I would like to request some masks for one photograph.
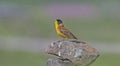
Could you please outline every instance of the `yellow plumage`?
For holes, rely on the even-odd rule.
[[[58,35],[64,38],[67,38],[67,36],[60,32],[58,23],[59,22],[55,21],[55,28]]]

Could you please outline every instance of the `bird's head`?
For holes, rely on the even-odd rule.
[[[58,24],[58,25],[63,23],[61,19],[56,19],[56,21]]]
[[[64,26],[62,20],[60,19],[56,19],[55,23],[56,27],[57,25],[60,26]]]

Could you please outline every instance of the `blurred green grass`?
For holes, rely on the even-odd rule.
[[[95,41],[110,42],[112,41],[113,42],[119,41],[120,39],[120,35],[119,37],[120,31],[119,32],[120,25],[119,20],[117,21],[108,20],[104,19],[100,19],[102,20],[87,21],[83,21],[77,20],[79,21],[73,20],[75,21],[70,21],[70,24],[69,22],[66,24],[71,30],[72,31],[76,34],[78,38],[85,40],[89,40],[88,41],[90,40]]]
[[[67,28],[79,38],[79,39],[87,41],[92,41],[109,42],[116,42],[118,41],[119,43],[120,37],[120,32],[119,27],[120,29],[120,24],[119,20],[116,20],[102,19],[87,21],[79,19],[65,19],[64,21],[63,19],[66,28]],[[59,38],[56,33],[55,31],[54,24],[54,20],[56,19],[41,18],[35,17],[33,18],[32,18],[24,23],[25,22],[21,22],[21,24],[17,24],[17,23],[13,21],[14,22],[5,23],[7,22],[0,22],[1,28],[0,27],[1,31],[0,29],[0,35],[9,36],[26,36],[33,37],[50,38]]]
[[[46,58],[44,54],[40,53],[33,53],[26,52],[22,52],[18,51],[18,52],[13,51],[15,52],[9,51],[0,51],[0,66],[45,66],[45,64]]]
[[[36,53],[22,52],[18,51],[20,52],[12,51],[0,51],[0,66],[45,66],[45,62],[47,61],[48,56],[41,53]],[[120,54],[105,53],[102,54],[102,52],[100,56],[91,66],[119,66],[120,65],[119,61],[120,57]]]
[[[120,54],[116,53],[117,54],[107,53],[103,53],[105,54],[101,54],[100,57],[95,61],[97,62],[95,62],[90,66],[119,66],[120,65],[119,61],[120,57]]]
[[[51,1],[45,0],[0,0],[0,2],[8,2],[20,4],[29,5],[27,4],[32,5],[38,5],[43,4],[54,3],[58,2],[59,3],[79,3],[83,2],[81,3],[88,2],[96,4],[103,2],[107,2],[108,0],[95,0],[97,1],[93,0],[88,1],[90,0],[73,0],[75,1],[71,0],[67,1],[63,0],[56,1],[52,0]],[[119,2],[120,2],[119,0],[116,0],[112,1],[114,0],[109,0],[110,3],[111,2],[116,2],[114,1]]]
[[[35,5],[39,5],[45,3],[43,4],[47,3],[46,4],[48,3],[55,2],[67,2],[68,4],[68,1],[62,0],[58,1],[50,0],[52,1],[42,0],[0,0],[0,2],[10,2],[20,4],[26,4],[33,5],[31,4]],[[71,3],[72,2],[87,2],[84,0],[73,0],[75,1],[70,0],[69,2]],[[92,1],[88,1],[90,2],[94,2],[94,0],[90,0]]]
[[[29,7],[30,7],[30,10],[24,13],[26,14],[21,17],[14,17],[4,18],[4,17],[0,19],[0,36],[20,36],[35,37],[44,38],[48,39],[51,38],[55,39],[60,37],[58,35],[57,37],[56,31],[55,33],[54,22],[55,18],[52,18],[53,15],[51,15],[47,12],[49,11],[44,10],[46,7],[46,10],[48,5],[44,5],[52,2],[55,3],[54,1],[48,2],[50,1],[36,0],[18,0],[14,0],[8,1],[10,0],[4,0],[4,1],[4,2],[8,2],[19,4],[20,2],[21,6],[20,7],[22,8],[27,7],[24,5],[22,7],[22,3],[23,4],[31,4],[27,6]],[[114,7],[109,7],[108,10],[103,8],[102,7],[104,6],[99,6],[94,2],[97,2],[93,0],[88,2],[92,2],[97,5],[94,6],[100,8],[100,12],[104,11],[103,12],[102,14],[101,12],[101,16],[94,19],[89,19],[79,17],[75,19],[69,19],[62,17],[64,18],[63,20],[66,27],[67,28],[73,33],[81,40],[88,41],[105,42],[119,42],[120,38],[120,29],[119,31],[120,25],[120,21],[119,17],[109,16],[109,13],[107,13],[109,9],[113,8]],[[78,3],[83,1],[83,0],[75,0],[76,2],[79,1]],[[112,0],[111,0],[107,2],[112,5]],[[104,0],[100,1],[101,4],[99,5],[103,5],[103,1]],[[36,6],[32,6],[36,4],[40,4]],[[61,0],[61,2],[63,2],[65,1]],[[73,2],[70,0],[71,4]],[[0,1],[1,3],[3,0],[1,0]],[[86,0],[84,0],[84,2],[86,2]],[[106,1],[106,4],[104,4],[105,6],[107,3]],[[99,4],[99,1],[97,1],[98,2]],[[41,4],[42,2],[43,4]],[[114,2],[113,3],[114,5]],[[119,8],[119,5],[118,6]]]

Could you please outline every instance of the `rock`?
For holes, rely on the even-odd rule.
[[[67,60],[66,59],[68,60],[77,66],[86,66],[90,64],[94,61],[95,61],[98,56],[99,56],[99,52],[97,50],[86,43],[82,41],[76,40],[59,40],[61,41],[57,41],[52,43],[47,47],[46,52],[49,54],[57,56],[63,60]]]
[[[64,61],[60,59],[51,58],[47,60],[46,66],[76,66],[68,60],[64,60]]]

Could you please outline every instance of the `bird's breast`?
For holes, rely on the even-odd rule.
[[[66,34],[65,36],[61,31],[61,28],[59,26],[56,30],[58,35],[64,38],[66,38]]]

